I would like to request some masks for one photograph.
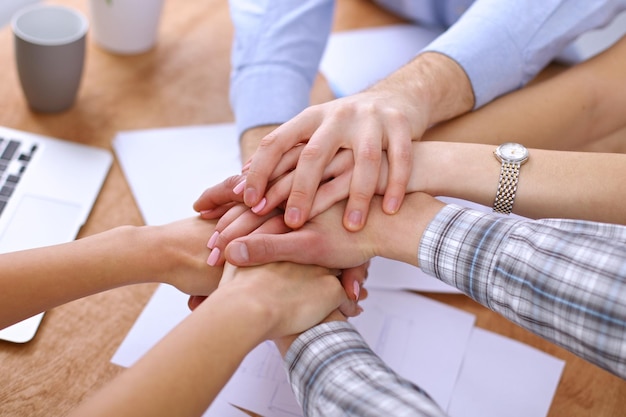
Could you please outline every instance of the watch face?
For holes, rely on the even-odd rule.
[[[523,145],[515,143],[505,143],[496,148],[496,154],[500,159],[505,161],[517,163],[521,163],[525,162],[528,158],[529,154],[527,149]]]

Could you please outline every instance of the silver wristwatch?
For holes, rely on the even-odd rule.
[[[495,199],[493,207],[493,211],[505,214],[510,214],[512,210],[516,194],[519,177],[520,167],[529,159],[529,153],[526,147],[517,143],[504,143],[497,147],[494,153],[495,157],[501,162],[501,170]]]

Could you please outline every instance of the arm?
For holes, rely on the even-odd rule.
[[[407,191],[424,191],[436,195],[444,195],[467,199],[491,206],[495,192],[494,183],[499,167],[495,163],[488,146],[449,143],[429,144],[425,141],[468,142],[497,144],[513,140],[534,148],[574,150],[626,126],[621,110],[626,107],[626,36],[609,50],[548,80],[505,96],[476,111],[429,129],[424,136],[422,143],[413,142],[411,179],[407,187]],[[624,191],[619,180],[624,169],[621,165],[622,155],[597,155],[531,150],[531,161],[523,167],[516,212],[531,217],[577,217],[594,220],[624,223],[619,198]],[[319,187],[312,210],[312,215],[349,196],[349,173],[353,168],[353,159],[338,155],[327,167],[324,178],[332,177],[336,183],[332,188],[327,183]],[[273,186],[266,194],[267,205],[261,214],[282,202],[289,194],[289,184],[281,189]],[[376,193],[382,195],[387,188],[387,160],[383,157],[380,181]]]
[[[384,194],[383,206],[386,212],[395,214],[402,201],[410,168],[409,140],[419,140],[427,127],[464,113],[524,84],[580,33],[608,22],[626,3],[622,0],[605,1],[600,4],[581,1],[552,1],[533,4],[511,1],[479,0],[469,9],[456,24],[412,61],[365,92],[310,108],[285,124],[263,139],[252,163],[244,197],[246,204],[253,207],[260,203],[265,194],[268,179],[281,157],[293,146],[307,142],[297,166],[285,213],[285,222],[292,228],[300,227],[310,216],[312,204],[324,169],[340,147],[353,149],[355,162],[354,175],[349,186],[349,198],[342,224],[348,229],[355,231],[363,227],[368,214],[370,200],[375,190],[375,177],[381,162],[380,150],[387,150],[391,168],[390,179]]]
[[[113,415],[136,416],[199,416],[205,411],[247,353],[262,341],[303,331],[319,322],[342,303],[348,302],[337,278],[321,267],[282,263],[253,268],[234,268],[227,266],[219,288],[137,363],[72,412],[71,416],[108,416]]]
[[[515,213],[532,218],[544,218],[549,217],[583,219],[613,223],[626,224],[626,213],[623,209],[623,197],[626,192],[626,155],[582,152],[552,151],[530,148],[530,159],[521,168],[517,192],[513,208]],[[492,154],[495,146],[465,143],[421,142],[414,145],[414,174],[408,188],[412,191],[423,191],[435,196],[448,196],[472,201],[489,207],[493,205],[501,165]]]
[[[390,76],[363,92],[307,108],[297,116],[277,128],[262,139],[251,163],[243,200],[251,208],[260,203],[264,197],[270,176],[285,154],[297,145],[305,143],[298,159],[292,185],[285,209],[285,221],[288,226],[298,228],[310,217],[312,203],[326,167],[340,148],[351,149],[354,154],[355,166],[343,223],[348,230],[360,230],[364,225],[369,209],[369,202],[374,192],[382,158],[381,153],[385,149],[391,163],[389,183],[385,192],[383,207],[387,213],[395,213],[401,205],[410,172],[411,141],[420,139],[427,127],[470,110],[474,101],[470,84],[462,68],[449,58],[437,53],[425,53]]]
[[[291,346],[285,357],[285,364],[293,390],[306,415],[311,417],[341,415],[347,410],[352,410],[350,415],[361,416],[390,416],[405,415],[429,417],[442,417],[446,415],[432,399],[421,389],[395,373],[374,353],[356,330],[346,321],[333,321],[315,327],[300,335]]]
[[[623,348],[626,339],[626,286],[624,282],[626,267],[626,227],[592,222],[565,220],[519,221],[450,206],[441,211],[423,234],[419,250],[419,264],[424,271],[459,289],[477,301],[523,327],[568,350],[622,378],[626,378],[626,355]]]
[[[341,268],[360,263],[374,256],[380,256],[419,266],[426,272],[459,289],[480,303],[527,329],[622,377],[626,377],[626,357],[622,349],[626,332],[626,286],[623,279],[626,268],[626,226],[571,220],[518,220],[444,204],[425,193],[409,194],[401,210],[395,216],[387,216],[380,209],[372,210],[372,219],[361,232],[354,233],[335,227],[344,206],[334,207],[311,220],[299,230],[281,235],[252,235],[234,240],[226,249],[226,258],[237,263],[247,264],[275,259],[323,263],[328,266]]]
[[[232,53],[232,71],[230,87],[230,97],[239,135],[251,128],[278,124],[288,120],[309,105],[311,89],[333,22],[334,0],[309,0],[297,2],[275,2],[267,1],[250,3],[246,1],[232,0],[230,4],[231,17],[234,27],[235,35]],[[251,146],[256,149],[257,142]]]
[[[476,98],[475,107],[479,107],[499,96],[522,86],[533,78],[570,43],[584,32],[606,25],[622,10],[626,9],[626,2],[622,0],[585,1],[551,0],[530,3],[513,0],[477,0],[448,30],[429,45],[424,51],[439,52],[452,58],[464,69],[470,80]]]
[[[190,294],[209,294],[217,286],[222,268],[210,268],[205,264],[209,252],[206,246],[206,238],[211,235],[216,222],[192,218],[163,226],[146,226],[140,227],[124,226],[68,243],[54,246],[2,254],[0,258],[0,329],[38,313],[75,299],[125,285],[155,281],[169,283]]]
[[[622,116],[622,110],[626,106],[626,36],[609,49],[589,60],[574,66],[549,79],[504,96],[476,111],[429,129],[422,140],[430,140],[497,144],[512,140],[523,143],[528,147],[565,150],[575,150],[593,141],[598,140],[625,126],[626,122]]]

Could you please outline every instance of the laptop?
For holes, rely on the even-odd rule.
[[[67,242],[75,239],[82,226],[87,219],[112,164],[112,154],[107,150],[8,128],[0,127],[0,253],[4,253]],[[33,338],[41,322],[44,312],[0,331],[0,339],[17,343],[25,343]]]

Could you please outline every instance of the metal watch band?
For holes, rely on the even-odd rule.
[[[520,163],[502,162],[499,181],[493,208],[493,211],[504,214],[510,214],[512,211],[514,201],[516,194],[518,181],[519,179]]]

